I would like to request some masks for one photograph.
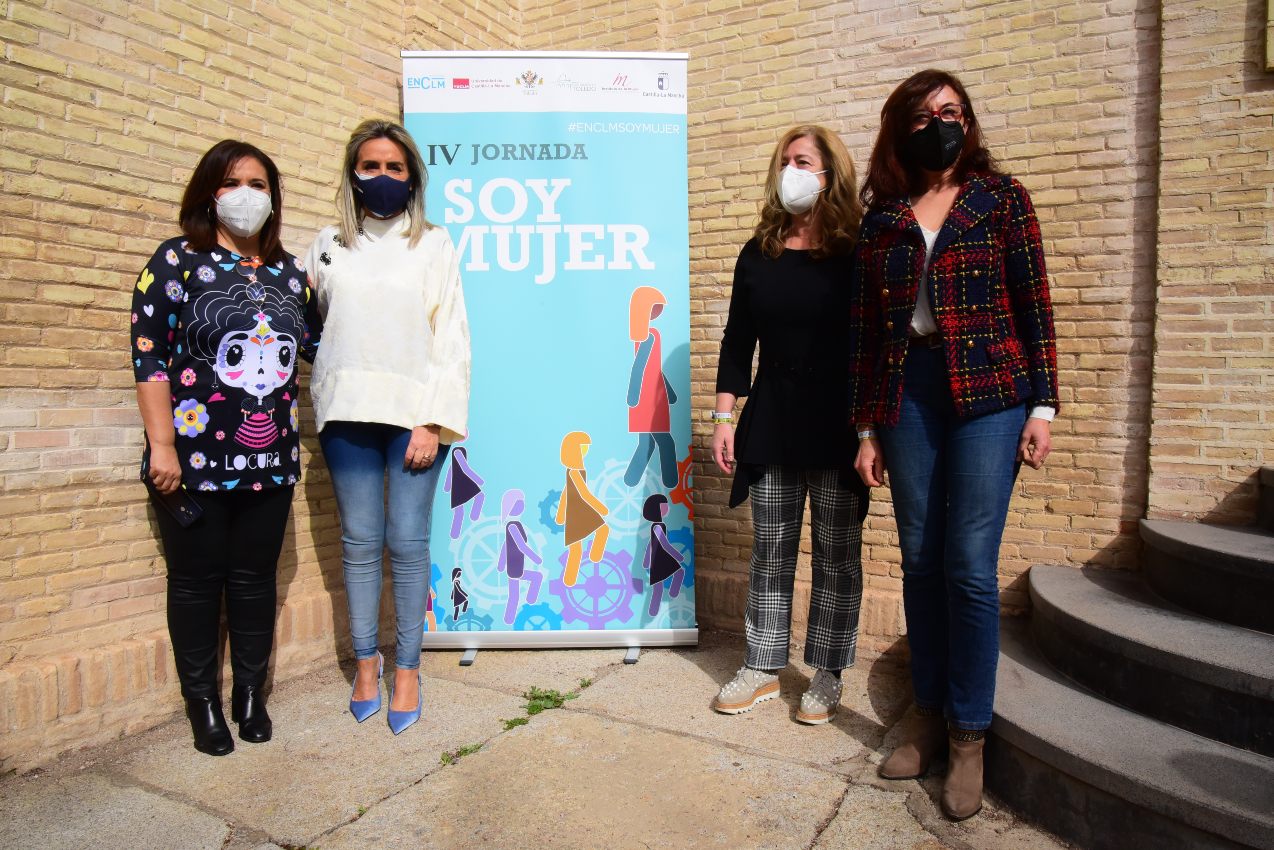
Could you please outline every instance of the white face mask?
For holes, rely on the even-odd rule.
[[[262,228],[272,212],[271,198],[268,193],[246,186],[241,186],[216,198],[216,213],[219,220],[230,232],[240,237],[250,237],[256,235]]]
[[[791,214],[798,215],[808,211],[814,204],[818,195],[823,189],[817,175],[826,173],[826,170],[817,172],[806,171],[789,164],[782,170],[779,189],[780,201],[785,210]]]

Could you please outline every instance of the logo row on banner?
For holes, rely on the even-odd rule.
[[[428,68],[404,73],[403,90],[405,112],[619,112],[685,115],[687,93],[686,54],[610,54],[444,53],[403,51],[404,65],[410,70],[413,59],[429,59]]]

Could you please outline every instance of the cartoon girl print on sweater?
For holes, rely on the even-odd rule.
[[[676,448],[670,432],[670,405],[676,403],[677,397],[662,368],[661,335],[651,326],[653,320],[660,315],[667,301],[664,295],[655,287],[641,286],[635,289],[630,298],[629,316],[630,336],[634,346],[634,356],[627,393],[630,432],[638,435],[638,442],[623,480],[631,488],[640,482],[653,455],[658,451],[663,487],[670,488],[678,483]]]
[[[670,542],[667,536],[666,518],[670,510],[668,498],[662,494],[656,493],[647,498],[643,507],[643,517],[651,524],[648,543],[643,560],[643,569],[648,572],[652,595],[648,613],[653,618],[658,614],[664,590],[668,589],[668,598],[676,598],[680,592],[684,578],[684,557]],[[641,578],[633,576],[633,587],[640,593]]]
[[[604,556],[609,530],[604,518],[610,512],[605,504],[588,489],[584,457],[591,444],[591,437],[581,430],[567,433],[561,444],[560,459],[566,470],[566,480],[556,513],[555,523],[563,527],[567,549],[567,560],[562,580],[566,587],[574,587],[582,560],[585,539],[593,535],[588,558],[598,564]]]
[[[469,465],[467,451],[463,446],[455,446],[451,453],[451,460],[443,486],[444,491],[450,492],[450,503],[453,515],[450,537],[454,540],[460,537],[466,505],[472,504],[469,511],[471,522],[477,522],[484,502],[484,494],[482,487],[485,482]]]
[[[242,391],[241,423],[232,438],[242,446],[258,451],[268,448],[284,433],[275,418],[277,405],[274,393],[290,382],[295,371],[299,342],[304,335],[305,325],[295,298],[285,299],[277,292],[253,279],[234,284],[225,291],[207,291],[196,298],[191,310],[191,320],[187,330],[192,354],[211,363],[219,384]],[[291,424],[292,404],[283,413],[284,427]],[[224,400],[220,393],[214,393],[207,403]],[[285,392],[282,401],[292,402],[290,395]]]
[[[538,599],[544,576],[541,572],[525,565],[528,558],[535,565],[542,565],[542,558],[530,545],[525,527],[519,519],[525,507],[524,493],[517,489],[511,489],[503,495],[501,510],[504,538],[499,554],[497,569],[507,574],[508,582],[508,598],[504,615],[506,626],[514,623],[520,601],[520,587],[523,582],[529,583],[526,604],[534,604]]]
[[[275,331],[270,324],[270,317],[259,310],[253,317],[257,323],[253,330],[236,331],[226,335],[221,342],[214,367],[219,379],[231,385],[240,387],[247,395],[241,406],[244,421],[233,437],[238,442],[252,449],[265,449],[279,437],[280,428],[272,419],[276,405],[271,393],[290,380],[295,364],[296,339],[288,334]]]

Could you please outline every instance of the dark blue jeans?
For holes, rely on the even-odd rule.
[[[879,428],[890,484],[902,558],[904,604],[911,655],[911,673],[917,706],[942,711],[956,729],[983,730],[991,724],[998,654],[999,622],[997,569],[999,549],[1017,470],[1016,450],[1026,417],[1025,403],[967,420],[957,417],[942,349],[915,347],[909,350],[905,365],[903,398],[898,426]]]
[[[337,421],[327,423],[320,434],[320,443],[331,474],[342,525],[343,565],[354,654],[358,660],[374,657],[377,651],[383,550],[389,548],[397,629],[395,668],[414,669],[419,668],[431,568],[429,542],[433,497],[449,446],[441,445],[431,467],[416,470],[404,468],[404,457],[412,431],[385,424]]]

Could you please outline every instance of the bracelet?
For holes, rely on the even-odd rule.
[[[732,424],[734,421],[734,416],[732,412],[728,411],[727,412],[713,411],[711,414],[711,418],[714,424]]]
[[[857,436],[859,440],[862,440],[870,438],[874,438],[878,435],[874,429],[869,428],[857,431]]]

